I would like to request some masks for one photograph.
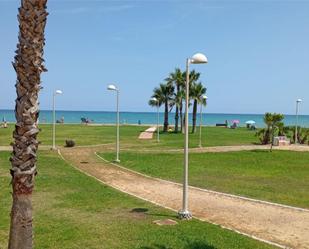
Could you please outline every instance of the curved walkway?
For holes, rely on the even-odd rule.
[[[190,187],[189,190],[189,197],[190,209],[195,217],[213,223],[218,224],[224,227],[267,242],[271,242],[278,246],[290,248],[309,248],[309,210],[296,208],[248,199],[211,191]],[[95,152],[105,148],[103,147],[99,148],[76,148],[72,149],[64,148],[61,151],[63,157],[79,170],[93,177],[106,184],[126,193],[159,205],[176,211],[181,207],[182,195],[182,187],[180,184],[149,177],[120,167],[102,160],[95,155]]]

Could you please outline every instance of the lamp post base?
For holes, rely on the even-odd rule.
[[[117,159],[113,161],[116,163],[120,163],[120,161],[121,160]]]
[[[191,212],[190,212],[186,210],[184,211],[182,210],[178,212],[178,218],[182,220],[184,219],[186,220],[190,220],[192,219],[192,215]]]

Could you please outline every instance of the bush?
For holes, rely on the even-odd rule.
[[[309,129],[304,128],[300,127],[298,127],[297,139],[299,144],[307,144],[309,143],[308,139],[309,133]],[[293,127],[291,128],[292,134],[291,139],[292,143],[295,143],[295,127]]]
[[[66,140],[65,143],[65,147],[74,147],[75,145],[75,141],[73,140]]]

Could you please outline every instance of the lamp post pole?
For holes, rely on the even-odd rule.
[[[152,101],[156,103],[157,111],[157,142],[158,142],[160,141],[159,136],[159,110],[160,104],[159,106],[159,101],[156,97],[152,97],[151,100]]]
[[[53,94],[53,142],[52,149],[54,150],[56,149],[55,142],[55,125],[56,127],[55,120],[55,98],[56,94],[54,92]]]
[[[183,185],[183,196],[182,209],[178,213],[179,218],[182,219],[186,219],[188,220],[192,218],[192,214],[191,213],[188,209],[188,161],[189,163],[188,146],[189,142],[188,125],[189,93],[189,80],[190,82],[189,75],[190,75],[189,70],[190,64],[196,64],[207,63],[207,59],[205,55],[198,53],[191,58],[188,58],[186,62],[186,83],[185,90],[186,88],[185,97],[185,125],[184,129],[185,133],[184,150],[184,164]]]
[[[56,120],[55,107],[55,103],[56,95],[62,94],[62,91],[60,90],[56,90],[53,94],[53,140],[52,138],[53,142],[52,149],[55,150],[56,150],[56,140],[55,142],[56,138],[55,140],[56,134]]]
[[[119,118],[119,88],[117,91],[117,136],[116,151],[116,162],[120,162],[119,157],[119,148],[120,150],[119,141],[119,124],[120,126],[119,121],[120,123]]]
[[[184,156],[184,166],[183,187],[183,203],[181,212],[179,214],[181,219],[190,219],[192,218],[192,214],[188,211],[188,159],[189,161],[188,154],[188,144],[189,140],[188,131],[188,116],[189,96],[189,72],[190,60],[188,57],[186,64],[186,83],[185,87],[186,91],[185,98],[185,125],[184,129],[185,133]]]
[[[119,87],[118,89],[115,85],[111,84],[112,85],[108,85],[107,89],[112,91],[116,91],[116,157],[115,162],[119,163],[120,162],[119,155],[120,147],[119,136],[120,138],[119,131],[119,124],[120,126],[119,117]]]
[[[301,99],[297,99],[296,104],[296,119],[295,134],[295,144],[298,144],[298,117],[299,107],[299,103],[303,102],[302,101]]]

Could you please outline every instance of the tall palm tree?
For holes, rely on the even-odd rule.
[[[185,98],[185,94],[184,89],[181,88],[178,92],[173,94],[172,102],[172,106],[176,106],[175,121],[175,131],[177,134],[178,128],[178,124],[176,127],[176,122],[178,122],[180,118],[180,132],[182,132],[183,128],[183,121],[182,123],[183,117],[183,102]],[[177,113],[178,111],[178,115]]]
[[[204,101],[203,100],[202,97],[206,92],[206,88],[200,82],[198,83],[193,83],[191,86],[190,92],[190,96],[193,101],[193,105],[192,122],[192,133],[195,133],[196,129],[196,123],[197,111],[197,107],[198,103],[204,104],[200,102]]]
[[[160,84],[160,86],[154,89],[152,97],[155,97],[159,102],[160,103],[164,104],[164,123],[163,132],[167,132],[169,123],[168,120],[169,106],[171,102],[172,104],[172,99],[174,91],[174,87],[170,85],[166,84]]]
[[[176,88],[176,92],[174,96],[174,103],[176,107],[175,114],[175,131],[177,134],[178,130],[179,116],[180,108],[182,111],[182,98],[180,102],[179,96],[180,97],[181,96],[180,91],[184,88],[185,82],[185,78],[183,77],[183,73],[180,68],[176,68],[174,72],[170,73],[168,77],[164,80],[166,81],[168,85],[173,86]],[[181,131],[182,129],[182,121],[181,123]],[[182,117],[182,112],[181,115]]]
[[[191,92],[192,85],[196,83],[199,79],[200,75],[200,73],[199,73],[194,70],[191,70],[189,76],[189,92]],[[185,90],[186,78],[186,74],[185,70],[182,74],[183,82],[184,80],[183,93],[183,100],[185,100]],[[181,123],[182,121],[182,127],[184,127],[185,119],[185,114],[184,116],[181,110],[181,116],[183,117]],[[189,98],[189,108],[191,104]],[[182,129],[183,134],[184,133],[184,129]],[[190,95],[190,93],[188,94]],[[190,98],[190,96],[188,97]]]
[[[43,48],[45,44],[44,32],[48,13],[46,9],[47,0],[21,0],[21,5],[18,16],[19,24],[19,34],[15,60],[13,65],[17,75],[16,91],[17,95],[15,110],[15,116],[17,121],[13,135],[15,141],[13,145],[13,152],[10,159],[12,167],[10,171],[12,178],[12,187],[13,191],[12,195],[13,201],[11,212],[11,222],[8,249],[31,249],[33,245],[32,216],[32,203],[31,198],[34,185],[34,178],[37,172],[36,168],[38,143],[37,136],[39,132],[37,121],[39,116],[38,101],[38,93],[41,88],[40,83],[40,73],[46,70],[43,64]]]

